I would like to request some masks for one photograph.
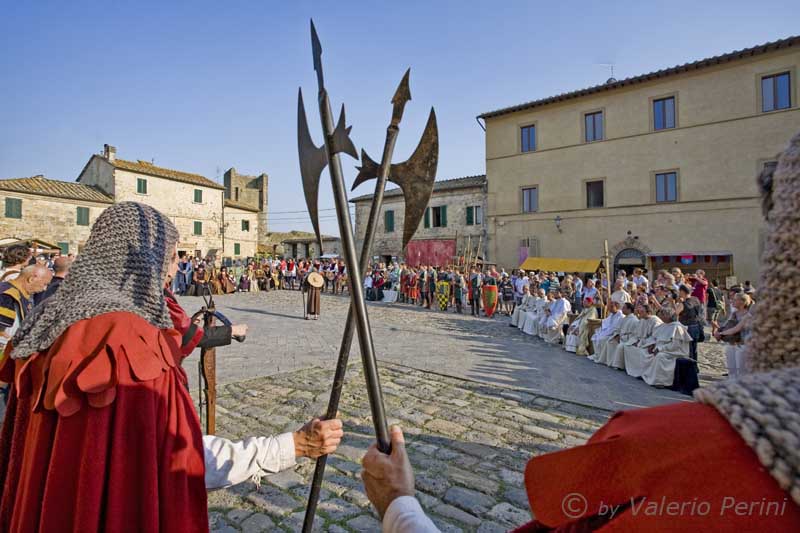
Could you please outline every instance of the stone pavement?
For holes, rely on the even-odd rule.
[[[428,310],[401,304],[369,303],[368,308],[379,361],[402,364],[415,369],[511,387],[533,394],[541,394],[574,402],[613,410],[688,400],[686,396],[664,389],[655,389],[625,374],[566,352],[560,347],[551,346],[509,327],[509,318],[497,315],[491,319]],[[251,326],[246,343],[218,349],[218,379],[223,383],[312,367],[333,368],[337,357],[349,298],[323,294],[321,320],[307,321],[302,319],[302,301],[299,291],[272,291],[268,293],[241,293],[215,298],[218,309],[235,322],[246,322]],[[719,379],[725,370],[721,345],[711,342],[701,344],[701,373],[705,379]],[[200,298],[180,298],[187,312],[194,312],[203,304]],[[185,365],[194,384],[197,377],[194,361],[199,357],[197,351]],[[357,340],[351,351],[351,361],[360,361]]]
[[[408,453],[416,473],[417,497],[442,531],[501,532],[531,520],[523,483],[525,462],[532,456],[581,444],[610,416],[610,412],[493,385],[432,374],[384,362],[381,367],[382,384],[389,422],[401,424],[406,435]],[[218,434],[232,439],[291,431],[325,410],[333,371],[315,368],[228,384],[218,389]],[[360,460],[374,437],[360,365],[352,363],[340,405],[346,436],[336,454],[329,459],[316,523],[316,531],[380,531],[379,522],[364,493],[360,476]],[[303,460],[291,470],[263,478],[260,489],[251,482],[209,493],[209,520],[213,532],[299,531],[302,523],[313,461]]]

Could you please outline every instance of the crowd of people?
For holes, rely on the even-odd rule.
[[[96,219],[87,244],[51,297],[14,315],[16,329],[0,360],[0,380],[12,384],[0,439],[0,531],[209,531],[207,490],[233,485],[293,467],[297,457],[319,457],[336,451],[345,433],[341,420],[313,420],[294,432],[234,441],[202,433],[182,362],[206,336],[168,294],[171,282],[178,272],[178,231],[167,216],[144,204],[117,202]],[[665,530],[800,531],[800,428],[796,422],[800,404],[800,351],[795,337],[800,317],[794,304],[800,280],[790,275],[800,262],[800,136],[796,135],[781,157],[764,193],[768,227],[759,299],[771,304],[753,307],[749,287],[729,288],[732,307],[721,326],[718,305],[710,306],[708,296],[726,299],[712,281],[710,286],[701,273],[660,272],[646,288],[622,275],[609,287],[575,279],[544,273],[517,273],[515,283],[522,279],[521,297],[512,304],[511,319],[549,342],[587,353],[589,340],[598,363],[628,361],[627,345],[645,350],[631,352],[631,370],[660,379],[673,352],[692,362],[691,342],[701,342],[708,319],[715,337],[736,347],[745,342],[743,353],[730,352],[749,371],[695,391],[695,401],[618,412],[583,445],[531,458],[522,475],[533,520],[516,531]],[[401,428],[391,428],[391,452],[383,453],[373,443],[361,463],[364,489],[387,533],[439,532],[420,504]],[[53,275],[47,265],[10,258],[2,293],[15,303],[45,291]],[[608,313],[597,334],[582,331],[581,315],[589,325],[598,312]],[[581,302],[578,317],[571,311],[576,298]]]

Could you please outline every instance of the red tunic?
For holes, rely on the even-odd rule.
[[[77,322],[67,329],[48,350],[22,360],[5,359],[0,372],[0,380],[14,382],[0,439],[0,531],[84,532],[103,531],[191,532],[208,530],[202,435],[199,420],[187,389],[187,378],[180,366],[180,334],[174,329],[160,330],[132,313],[114,312]]]
[[[697,403],[681,403],[618,413],[582,446],[533,458],[526,467],[525,480],[531,510],[537,521],[522,527],[517,531],[647,531],[800,531],[800,509],[762,466],[754,452],[714,407]]]

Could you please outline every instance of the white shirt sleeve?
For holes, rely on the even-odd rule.
[[[425,513],[416,498],[409,496],[402,496],[393,500],[390,504],[385,513],[382,524],[382,529],[383,533],[439,533],[440,531]]]
[[[207,435],[203,437],[205,464],[205,483],[207,489],[216,489],[228,487],[252,478],[257,484],[263,475],[284,470],[295,464],[295,456],[294,439],[292,433],[286,433],[273,437],[249,437],[241,441],[234,442],[217,436]]]

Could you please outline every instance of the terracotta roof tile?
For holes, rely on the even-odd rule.
[[[200,186],[224,190],[224,186],[200,175],[156,166],[149,162],[140,160],[135,162],[119,159],[113,161],[108,161],[116,168],[142,174],[155,176]]]
[[[241,202],[237,202],[233,200],[227,199],[224,202],[224,206],[232,208],[240,209],[256,213],[260,212],[258,209],[253,207],[250,205]]]
[[[787,38],[740,50],[667,68],[617,81],[611,81],[604,84],[577,90],[500,109],[483,113],[477,117],[485,119],[516,112],[589,95],[596,93],[615,89],[652,80],[708,67],[770,52],[776,50],[800,45],[800,36],[793,36]]]
[[[484,186],[486,182],[486,175],[476,175],[446,180],[436,181],[434,183],[433,193],[465,188],[480,187]],[[402,196],[402,191],[398,188],[385,190],[384,198],[389,198]],[[359,202],[372,199],[373,194],[367,194],[350,199],[350,202]]]
[[[59,198],[106,203],[113,203],[113,198],[93,187],[77,183],[48,179],[39,175],[32,177],[0,180],[0,190],[25,193]]]

